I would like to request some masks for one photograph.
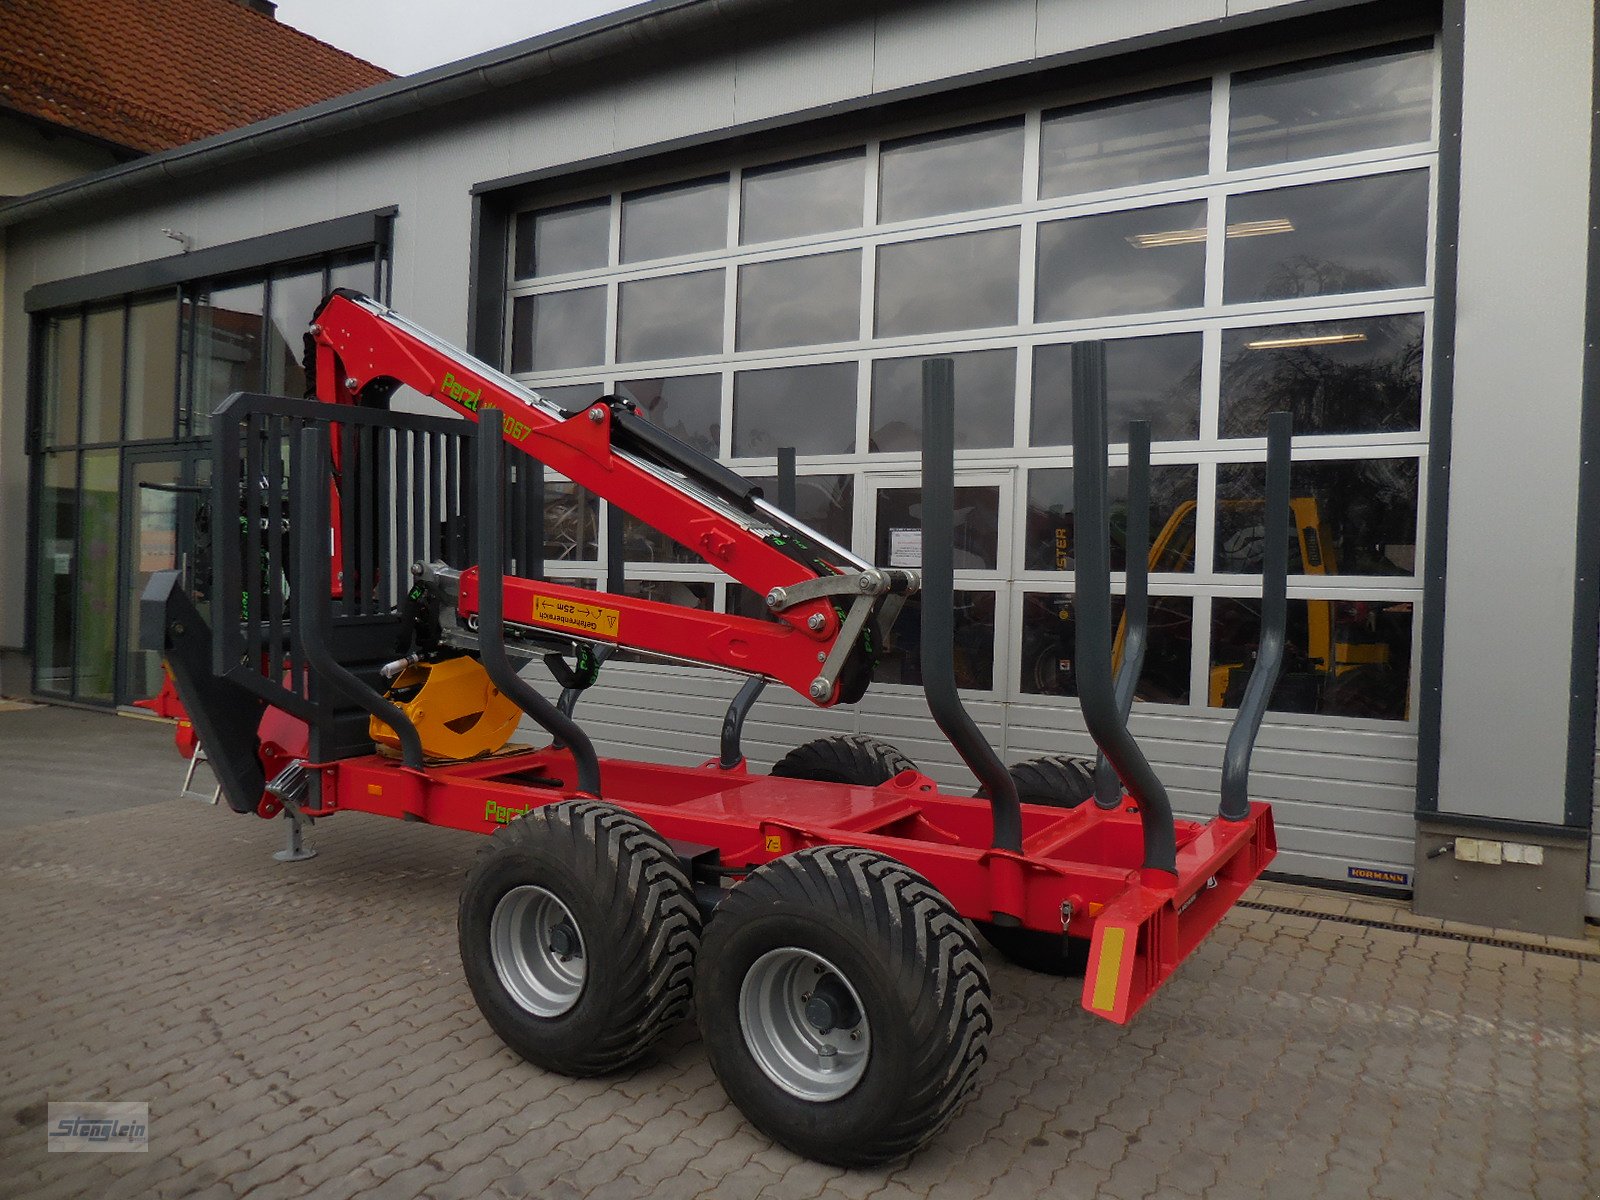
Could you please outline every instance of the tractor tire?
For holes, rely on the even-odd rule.
[[[540,807],[516,819],[490,837],[470,869],[460,897],[458,915],[460,955],[469,986],[486,1021],[509,1047],[535,1066],[581,1078],[621,1070],[642,1058],[665,1031],[689,1014],[701,923],[690,883],[666,842],[640,819],[607,803],[569,800]]]
[[[856,847],[828,846],[799,851],[759,867],[722,900],[709,923],[696,977],[698,1021],[714,1072],[737,1107],[765,1135],[809,1159],[844,1167],[862,1167],[902,1158],[925,1144],[947,1124],[974,1087],[993,1023],[988,977],[969,928],[948,901],[921,876],[889,856]]]
[[[976,922],[980,934],[1008,962],[1033,972],[1058,977],[1081,977],[1087,968],[1089,939],[1062,936],[1041,931],[998,926],[988,922]],[[1071,810],[1094,797],[1094,761],[1064,756],[1045,756],[1014,765],[1009,770],[1022,802]]]
[[[813,740],[792,750],[772,768],[771,776],[862,786],[877,786],[887,782],[904,770],[915,770],[915,764],[893,746],[866,735],[836,735]]]

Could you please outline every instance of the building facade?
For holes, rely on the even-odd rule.
[[[1585,3],[1077,0],[806,5],[662,1],[258,125],[0,208],[7,235],[6,334],[32,353],[5,366],[0,445],[7,544],[0,626],[37,695],[121,704],[151,689],[158,667],[136,644],[133,602],[144,577],[193,551],[191,499],[140,485],[205,481],[209,406],[236,389],[299,393],[299,334],[328,286],[357,286],[559,400],[623,393],[669,430],[747,475],[771,478],[780,446],[798,451],[798,515],[867,558],[888,563],[917,544],[920,360],[954,357],[958,403],[957,676],[980,723],[1006,759],[1091,749],[1073,700],[1070,345],[1105,339],[1114,444],[1131,418],[1153,424],[1151,641],[1132,723],[1186,814],[1214,811],[1222,743],[1257,641],[1265,414],[1293,412],[1296,561],[1291,563],[1290,662],[1255,754],[1254,794],[1275,804],[1284,873],[1351,886],[1415,891],[1422,910],[1567,932],[1600,908],[1594,872],[1596,540],[1583,526],[1596,371],[1585,350],[1590,309],[1595,16]],[[595,497],[549,478],[545,516],[550,577],[603,587],[611,537],[620,537],[626,589],[689,606],[750,611],[754,596],[631,517],[614,526]],[[580,710],[602,751],[691,763],[706,758],[736,680],[678,665],[612,664]],[[915,605],[898,622],[863,703],[823,714],[796,696],[758,704],[747,739],[759,766],[817,732],[867,730],[894,742],[949,786],[965,775],[921,705]],[[181,229],[195,249],[174,255],[162,229]],[[1112,492],[1124,478],[1125,446],[1113,445]]]

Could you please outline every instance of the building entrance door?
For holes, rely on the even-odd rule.
[[[124,704],[156,694],[163,682],[160,656],[140,645],[139,600],[153,573],[176,569],[183,573],[185,587],[192,590],[200,539],[205,536],[202,508],[209,496],[210,468],[207,445],[142,448],[125,452],[121,487],[124,523],[121,540],[124,551],[119,587],[123,610],[119,627],[117,703]]]

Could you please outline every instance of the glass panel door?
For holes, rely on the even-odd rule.
[[[125,523],[123,537],[125,551],[120,590],[123,606],[119,659],[123,667],[116,697],[120,704],[154,695],[162,685],[162,667],[159,655],[140,645],[139,600],[154,573],[175,569],[184,573],[186,588],[194,569],[201,508],[209,493],[209,462],[200,446],[129,451],[124,461],[123,484]]]

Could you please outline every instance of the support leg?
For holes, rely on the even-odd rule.
[[[283,814],[289,821],[287,843],[284,849],[274,853],[274,860],[281,862],[296,862],[310,859],[316,856],[317,851],[303,843],[303,827],[311,825],[311,818],[302,815],[297,805],[285,802]]]

